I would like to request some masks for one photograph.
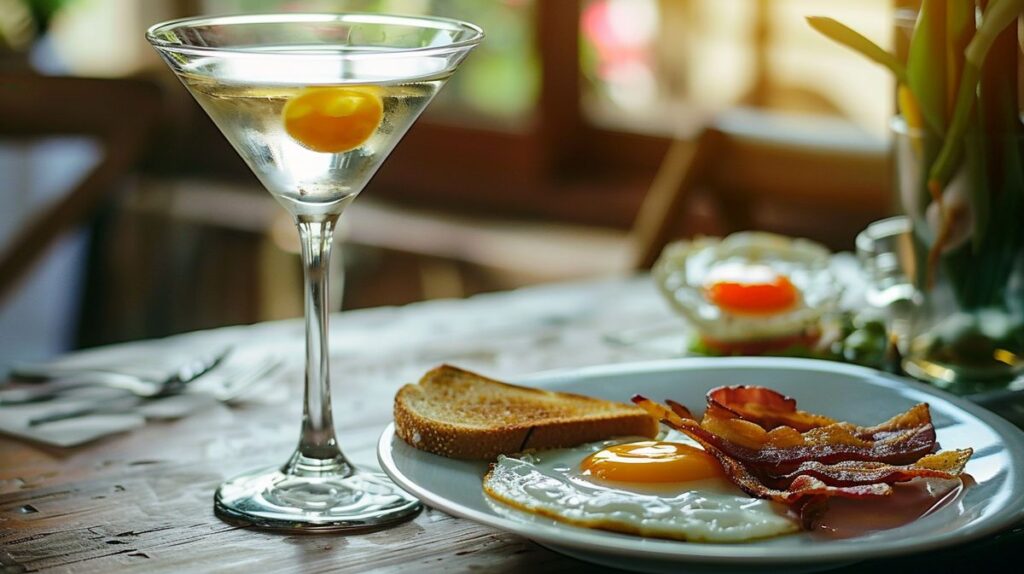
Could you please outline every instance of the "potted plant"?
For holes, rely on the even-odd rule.
[[[1018,21],[1024,9],[1024,0],[923,0],[913,28],[906,63],[840,22],[824,17],[807,18],[812,28],[891,70],[898,84],[898,114],[893,123],[898,188],[904,209],[912,223],[915,258],[914,281],[921,295],[912,324],[904,365],[909,373],[958,391],[970,392],[1015,378],[1024,367],[1024,149],[1018,91]]]

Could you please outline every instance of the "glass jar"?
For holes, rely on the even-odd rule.
[[[908,374],[964,395],[1006,385],[1024,371],[1024,181],[1014,178],[1012,168],[990,169],[988,151],[998,147],[1018,155],[1006,161],[1019,161],[1020,142],[999,141],[978,136],[966,143],[963,164],[943,191],[941,206],[933,199],[925,184],[928,168],[921,158],[935,153],[926,139],[899,120],[893,122],[897,184],[900,200],[910,222],[913,263],[912,281],[919,294],[911,315],[903,365]]]

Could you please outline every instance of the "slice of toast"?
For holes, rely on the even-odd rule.
[[[418,383],[406,385],[396,394],[394,406],[395,433],[413,447],[451,458],[493,460],[500,454],[510,454],[528,449],[561,448],[618,436],[654,437],[659,429],[658,421],[638,407],[574,394],[556,392],[507,384],[448,365],[442,365],[426,373]]]

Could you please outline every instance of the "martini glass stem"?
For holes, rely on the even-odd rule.
[[[299,217],[297,221],[304,271],[305,293],[306,359],[304,412],[299,446],[284,471],[291,474],[318,475],[322,474],[349,475],[353,470],[342,455],[336,439],[331,406],[328,333],[329,305],[329,267],[333,234],[338,215],[331,215],[314,218]]]

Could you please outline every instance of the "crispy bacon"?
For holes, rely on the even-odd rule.
[[[795,400],[765,387],[739,385],[718,387],[707,394],[708,405],[720,407],[736,416],[754,423],[768,430],[781,426],[787,426],[801,432],[835,423],[836,421],[828,417],[797,410]]]
[[[862,461],[848,461],[830,465],[815,461],[811,461],[801,464],[798,469],[787,475],[773,478],[771,482],[779,488],[789,488],[800,477],[812,477],[833,486],[855,486],[882,483],[889,484],[908,481],[917,478],[935,478],[950,479],[961,473],[972,453],[971,449],[959,449],[926,456],[909,465],[892,465],[880,462]]]
[[[713,433],[708,433],[706,439],[728,454],[743,461],[757,472],[769,475],[779,475],[793,472],[801,465],[811,461],[832,464],[848,461],[871,461],[892,464],[907,464],[935,451],[935,437],[934,428],[928,425],[891,434],[878,441],[864,441],[860,443],[845,442],[850,435],[839,428],[832,434],[834,442],[819,436],[814,443],[783,447],[767,445],[759,449],[737,444]]]
[[[675,401],[667,401],[668,408],[637,394],[632,401],[666,424],[690,436],[719,461],[730,480],[751,496],[768,499],[790,505],[799,513],[808,529],[826,506],[830,497],[861,498],[891,495],[893,483],[928,477],[951,479],[960,474],[972,453],[971,448],[934,454],[937,447],[927,405],[921,404],[879,425],[862,427],[797,410],[795,401],[771,390],[758,387],[724,387],[708,392],[708,408],[699,424],[687,408]],[[786,419],[798,421],[804,432],[780,423]]]
[[[894,464],[907,464],[935,451],[935,430],[929,420],[908,428],[878,426],[864,429],[843,422],[817,428],[801,434],[788,427],[780,427],[767,431],[755,424],[744,420],[723,418],[711,413],[706,414],[701,424],[666,409],[676,419],[673,426],[695,438],[699,437],[730,456],[741,460],[756,472],[772,475],[780,475],[792,472],[805,462],[814,461],[830,464],[846,461],[873,461]]]

